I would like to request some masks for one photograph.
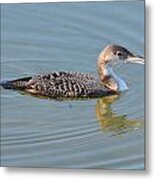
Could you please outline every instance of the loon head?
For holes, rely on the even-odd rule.
[[[103,49],[99,55],[98,60],[97,66],[99,75],[101,80],[104,84],[108,85],[108,88],[115,91],[120,91],[128,89],[127,85],[126,84],[121,78],[117,77],[112,68],[114,65],[122,63],[129,63],[127,62],[133,63],[144,64],[144,58],[136,55],[132,53],[127,49],[121,46],[117,45],[108,45]]]
[[[129,62],[133,63],[144,64],[144,58],[140,56],[138,56],[132,53],[127,49],[121,46],[117,45],[109,45],[107,46],[103,49],[99,55],[98,60],[98,65],[113,65],[124,62],[125,63]]]

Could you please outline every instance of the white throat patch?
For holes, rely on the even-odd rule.
[[[120,92],[123,91],[128,90],[128,87],[125,81],[119,77],[115,74],[112,67],[107,66],[107,70],[109,75],[110,75],[115,79],[118,84],[118,87]]]

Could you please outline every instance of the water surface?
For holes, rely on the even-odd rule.
[[[144,169],[144,65],[126,64],[115,68],[116,73],[126,80],[129,86],[129,90],[118,96],[105,97],[105,98],[80,101],[58,101],[33,97],[14,91],[1,89],[1,144],[2,166],[50,167],[65,168],[91,168],[114,169]],[[10,79],[58,70],[89,72],[96,73],[96,61],[98,55],[102,48],[109,44],[119,44],[142,56],[144,55],[144,5],[143,1],[120,2],[99,2],[67,3],[22,4],[1,5],[1,79]]]

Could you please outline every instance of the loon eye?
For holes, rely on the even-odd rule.
[[[116,54],[120,57],[121,55],[122,57],[122,54],[119,50]]]

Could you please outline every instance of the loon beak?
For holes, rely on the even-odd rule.
[[[143,57],[135,55],[131,55],[133,56],[128,56],[128,59],[127,57],[126,62],[134,63],[139,64],[145,64],[145,59]]]

